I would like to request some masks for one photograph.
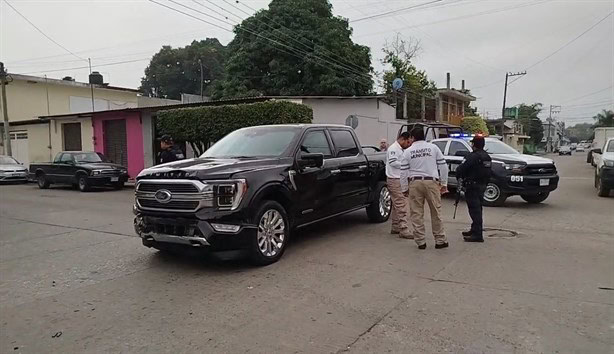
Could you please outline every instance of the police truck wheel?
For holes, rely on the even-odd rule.
[[[600,176],[596,173],[595,177],[595,181],[598,192],[598,196],[601,197],[608,197],[611,190],[605,187],[602,179],[598,177]]]
[[[494,207],[503,205],[507,198],[507,194],[504,193],[499,185],[490,181],[487,186],[485,190],[483,199],[485,206],[492,206]]]
[[[254,222],[257,227],[256,233],[252,239],[249,249],[250,257],[251,262],[255,265],[262,266],[271,264],[277,261],[282,257],[289,239],[290,233],[290,226],[286,211],[282,205],[274,201],[266,201],[258,210],[254,218]]]
[[[549,192],[541,192],[537,194],[525,195],[521,195],[521,198],[527,202],[531,204],[538,204],[546,200],[549,196]]]
[[[379,182],[375,190],[375,199],[366,209],[368,218],[370,222],[375,223],[382,223],[387,221],[391,215],[392,205],[391,195],[389,191],[385,182]]]

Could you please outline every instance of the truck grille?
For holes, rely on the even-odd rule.
[[[172,193],[198,193],[199,191],[197,187],[191,183],[187,184],[172,184],[150,183],[140,183],[137,190],[145,192],[156,192],[159,190],[164,189],[169,191]]]
[[[138,203],[139,203],[141,207],[148,208],[162,209],[173,210],[196,210],[199,204],[199,201],[171,201],[165,204],[160,203],[156,200],[146,199],[138,199]]]
[[[138,208],[145,211],[171,211],[185,213],[194,213],[200,208],[213,206],[213,193],[212,189],[202,182],[193,180],[142,180],[138,182],[136,189],[136,200]]]
[[[553,175],[557,173],[556,167],[553,165],[528,165],[525,170],[527,175]]]

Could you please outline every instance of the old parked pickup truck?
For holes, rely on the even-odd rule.
[[[52,163],[48,163],[30,164],[29,170],[30,178],[36,180],[40,189],[45,189],[49,188],[51,184],[62,184],[73,185],[83,192],[89,191],[93,186],[111,186],[117,189],[123,188],[125,183],[128,179],[127,169],[120,165],[109,162],[104,155],[94,152],[77,152],[71,151],[58,153]]]
[[[365,208],[371,222],[385,222],[389,218],[391,210],[391,198],[385,182],[385,163],[383,155],[365,156],[353,130],[347,126],[327,125],[275,125],[244,128],[231,133],[216,143],[199,158],[168,163],[144,170],[137,176],[135,206],[135,230],[145,246],[163,250],[175,249],[182,246],[219,251],[244,249],[255,264],[264,265],[276,262],[282,256],[292,232],[302,227],[326,219]]]

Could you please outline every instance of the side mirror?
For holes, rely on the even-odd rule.
[[[324,158],[323,154],[319,153],[301,153],[297,161],[298,165],[301,169],[304,168],[313,167],[318,168],[322,167],[324,162]]]
[[[602,149],[598,148],[594,149],[593,148],[593,153],[600,154],[602,154]]]
[[[455,156],[461,157],[465,157],[469,155],[470,153],[470,152],[463,150],[459,151],[458,150],[455,154]]]

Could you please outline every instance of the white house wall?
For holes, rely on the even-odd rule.
[[[347,117],[354,114],[358,119],[358,126],[354,129],[362,145],[379,145],[380,139],[385,139],[390,143],[396,139],[399,128],[404,122],[395,119],[395,108],[377,99],[332,99],[302,99],[302,103],[309,106],[313,109],[313,123],[320,124],[336,124],[345,125]]]

